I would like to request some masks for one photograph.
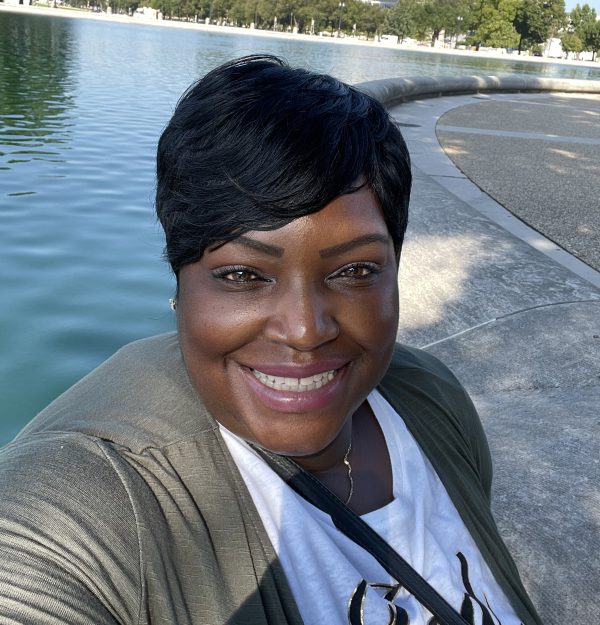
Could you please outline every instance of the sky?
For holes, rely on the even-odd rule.
[[[582,5],[587,3],[591,7],[595,9],[598,15],[600,15],[600,0],[565,0],[565,7],[567,12],[571,11],[574,7],[578,4]]]

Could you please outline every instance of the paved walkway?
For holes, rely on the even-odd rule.
[[[485,97],[447,112],[439,121],[436,129],[438,138],[446,153],[463,173],[506,208],[583,261],[600,271],[600,96],[571,94],[507,94],[502,97]]]
[[[428,348],[450,366],[470,391],[484,421],[495,463],[494,508],[498,523],[546,625],[581,625],[599,621],[600,615],[600,388],[600,274],[509,213],[469,178],[498,197],[506,206],[533,221],[557,241],[559,235],[586,260],[596,262],[598,227],[598,124],[587,124],[588,105],[579,99],[527,94],[494,94],[435,98],[402,104],[390,110],[402,127],[413,157],[415,181],[409,230],[401,267],[401,340]],[[556,172],[560,197],[574,199],[578,213],[558,210],[553,175],[543,168],[544,151],[558,150],[573,162],[571,171]],[[570,231],[580,223],[593,224],[591,235],[582,229],[574,240]],[[439,118],[438,136],[466,175],[457,168],[438,143],[435,128]],[[591,98],[595,107],[588,119],[597,119],[598,99]],[[549,140],[549,134],[561,135],[561,140]],[[591,174],[582,175],[582,162]]]

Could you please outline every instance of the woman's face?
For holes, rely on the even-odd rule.
[[[199,261],[181,268],[179,279],[178,324],[182,353],[191,380],[211,414],[231,432],[272,451],[293,456],[317,454],[335,441],[348,417],[353,414],[380,380],[388,367],[396,336],[398,317],[397,269],[392,240],[372,192],[365,188],[353,194],[341,196],[317,213],[299,218],[274,231],[253,231],[204,254]]]

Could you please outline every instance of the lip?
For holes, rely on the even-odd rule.
[[[303,413],[323,409],[334,400],[340,391],[350,367],[346,360],[340,365],[341,360],[333,367],[334,361],[321,361],[313,365],[304,367],[279,365],[255,367],[260,371],[269,375],[288,377],[306,377],[334,369],[337,371],[335,377],[327,384],[317,389],[299,392],[278,390],[268,387],[260,382],[248,367],[241,367],[243,377],[252,394],[263,404],[268,408],[283,413]]]
[[[348,359],[327,359],[316,362],[309,365],[291,365],[270,363],[272,364],[244,365],[248,369],[254,369],[268,375],[280,377],[301,378],[316,375],[328,371],[341,369],[348,364]]]

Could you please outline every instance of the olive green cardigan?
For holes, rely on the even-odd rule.
[[[139,625],[299,625],[303,623],[282,569],[249,494],[213,419],[202,406],[186,375],[176,335],[170,334],[131,343],[52,403],[25,428],[13,442],[0,451],[0,623],[40,625]],[[401,416],[438,473],[490,567],[525,625],[540,624],[499,535],[490,512],[491,463],[485,438],[473,405],[451,373],[428,353],[400,346],[379,389]]]

